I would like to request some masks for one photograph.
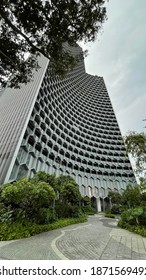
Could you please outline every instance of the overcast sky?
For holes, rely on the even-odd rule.
[[[142,120],[146,118],[146,0],[110,0],[107,5],[107,12],[108,20],[104,23],[102,35],[98,35],[96,42],[88,44],[84,47],[89,50],[89,55],[85,60],[86,72],[93,75],[103,76],[107,87],[108,92],[112,102],[122,134],[124,135],[129,131],[146,132],[146,123]]]

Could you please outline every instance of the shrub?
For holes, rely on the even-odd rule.
[[[12,220],[14,213],[14,212],[9,205],[7,208],[3,203],[0,203],[0,222],[6,222]]]
[[[40,208],[36,213],[35,218],[35,222],[38,224],[46,224],[51,223],[56,220],[55,208],[54,210],[53,207],[49,207],[51,208]]]
[[[33,184],[23,177],[22,179],[12,184],[13,185],[8,185],[2,192],[1,196],[5,205],[9,206],[16,211],[19,215],[23,214],[24,215],[26,219],[35,220],[36,212],[39,212],[39,209],[45,207],[49,207],[52,203],[53,199],[55,199],[55,193],[52,187],[47,184],[47,183],[43,182],[39,182],[35,184]]]
[[[111,208],[111,214],[120,214],[122,212],[122,208],[121,205],[117,204],[113,204]]]
[[[81,199],[81,195],[77,184],[73,182],[65,182],[62,186],[61,184],[60,191],[60,199],[64,204],[68,204],[71,203],[73,205],[77,205],[78,203]]]
[[[23,224],[19,222],[11,223],[0,223],[0,239],[1,241],[6,240],[18,239],[32,236],[33,235],[38,234],[42,232],[48,231],[59,228],[67,226],[72,224],[86,222],[87,220],[86,216],[83,216],[79,218],[74,218],[59,220],[51,224],[47,224],[39,225],[35,223],[31,223],[30,221],[26,221]]]
[[[83,213],[82,212],[80,208],[78,207],[80,206],[74,205],[68,205],[66,211],[67,209],[68,215],[68,217],[74,218],[78,218],[82,216]]]
[[[121,221],[125,222],[123,223],[128,223],[130,225],[140,225],[145,226],[146,224],[146,207],[142,207],[138,206],[140,207],[136,207],[134,208],[128,209],[121,214]]]
[[[81,208],[83,212],[84,213],[88,215],[93,215],[97,213],[96,209],[92,207],[89,205],[85,206],[82,206]]]
[[[104,217],[111,218],[115,218],[115,216],[116,215],[112,214],[108,213],[110,214],[105,214]]]
[[[25,226],[21,223],[1,223],[0,226],[0,238],[1,242],[2,240],[6,240],[18,239],[22,238],[29,237],[31,236],[29,232],[29,231],[26,226]]]
[[[84,206],[91,206],[91,198],[90,198],[86,196],[84,197],[82,197],[81,202],[83,205]]]
[[[142,236],[146,237],[146,228],[141,226],[137,226],[131,225],[121,220],[118,222],[118,226],[124,229],[126,229],[131,232],[133,232]]]
[[[82,212],[79,206],[77,205],[73,205],[69,203],[70,204],[63,204],[62,202],[58,201],[56,201],[56,207],[55,205],[56,214],[57,218],[71,218],[69,217],[74,218],[82,216]]]

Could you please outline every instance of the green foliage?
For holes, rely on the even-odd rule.
[[[84,197],[82,197],[81,202],[84,206],[90,206],[91,208],[91,198],[90,198],[86,196]]]
[[[65,212],[64,210],[64,216],[62,217],[66,217],[70,218],[68,217],[74,218],[78,218],[82,216],[83,214],[80,208],[78,207],[80,206],[74,205],[69,204],[64,207]]]
[[[111,214],[120,214],[121,213],[123,209],[121,205],[119,204],[113,204],[110,211],[111,211]]]
[[[136,225],[146,226],[146,207],[142,207],[141,206],[133,208],[132,208],[125,211],[121,214],[120,218],[121,222],[123,222],[125,224],[133,225],[138,226]]]
[[[57,178],[56,179],[56,183],[59,189],[60,189],[61,186],[65,183],[70,182],[76,184],[75,180],[70,176],[68,175],[62,175],[62,174]]]
[[[39,69],[37,58],[41,53],[51,61],[52,73],[63,76],[70,69],[83,57],[82,53],[73,57],[63,46],[66,41],[71,46],[75,46],[77,41],[94,41],[101,28],[103,23],[106,19],[106,9],[104,6],[105,1],[101,0],[81,1],[74,1],[70,0],[66,1],[58,1],[54,0],[50,1],[33,0],[35,1],[25,0],[9,1],[1,0],[0,11],[1,38],[0,41],[1,49],[0,54],[1,64],[0,83],[5,87],[7,78],[12,74],[9,84],[12,87],[18,87],[19,83],[27,83],[32,77],[32,69]],[[29,52],[31,55],[27,61],[25,58],[25,54]]]
[[[26,226],[25,226],[21,223],[1,223],[0,226],[0,239],[1,241],[6,240],[18,239],[22,238],[29,237],[31,236],[29,232],[29,231]]]
[[[67,226],[72,224],[86,222],[87,220],[88,219],[84,216],[83,216],[79,218],[72,218],[59,220],[51,224],[45,224],[41,225],[34,223],[26,221],[22,224],[21,222],[9,223],[0,223],[0,241],[7,240],[18,239],[32,236],[33,235],[38,234],[42,232],[48,231],[59,228]]]
[[[141,197],[141,195],[140,190],[138,185],[134,186],[130,185],[128,185],[126,189],[123,193],[122,196],[122,200],[123,204],[127,206],[128,208],[138,206],[136,205],[140,205]]]
[[[125,142],[127,153],[130,153],[133,157],[135,159],[136,165],[136,172],[139,173],[144,172],[146,167],[146,135],[143,133],[129,132],[129,133],[125,138]]]
[[[134,232],[146,237],[146,199],[145,184],[145,180],[144,177],[141,181],[140,179],[140,184],[133,187],[129,185],[122,195],[122,212],[120,216],[120,219],[118,223],[118,226],[129,230],[130,231]]]
[[[85,213],[87,215],[93,215],[97,213],[96,209],[90,206],[91,205],[85,205],[87,206],[82,206],[81,208],[84,214]]]
[[[38,172],[33,179],[26,180],[28,179],[23,178],[18,181],[11,184],[7,184],[0,186],[0,221],[1,225],[0,234],[0,239],[3,240],[15,239],[17,238],[28,237],[34,234],[39,233],[43,231],[49,230],[77,222],[85,221],[86,219],[80,206],[81,194],[80,196],[79,188],[75,181],[69,176],[63,176],[56,178],[55,174],[53,175],[46,174],[45,172]],[[60,192],[60,197],[56,196],[57,193]],[[65,218],[69,218],[66,220],[61,220]],[[48,185],[52,183],[52,186]]]
[[[39,182],[45,182],[51,186],[53,188],[55,192],[57,192],[58,186],[56,176],[55,174],[50,175],[50,174],[43,171],[40,171],[36,173],[33,178],[29,179],[29,182],[33,182],[31,183],[35,184]]]
[[[108,214],[107,212],[104,216],[104,217],[111,218],[115,218],[115,215],[113,214],[108,213],[110,214]]]
[[[144,193],[146,190],[146,177],[140,177],[139,180],[139,186],[141,193]]]
[[[12,220],[14,213],[14,212],[10,206],[6,207],[3,203],[0,203],[0,224],[2,222],[6,222]]]
[[[55,215],[53,207],[48,207],[50,208],[40,208],[36,213],[35,218],[35,222],[38,224],[46,224],[54,222],[56,218],[56,215]]]
[[[36,183],[40,181],[42,181],[47,183],[48,182],[48,178],[49,174],[47,174],[47,173],[43,171],[40,171],[36,173],[33,178],[29,179],[29,182]]]
[[[140,204],[144,206],[146,206],[146,192],[142,192],[144,193],[141,193],[141,199]]]
[[[22,207],[22,208],[29,204],[32,207],[41,207],[44,205],[48,205],[48,201],[52,201],[55,197],[55,194],[53,190],[49,185],[44,182],[39,182],[35,185],[30,182],[27,179],[23,178],[18,181],[6,187],[2,192],[1,196],[4,201],[9,204],[14,205],[18,205]]]
[[[111,199],[111,203],[114,204],[120,204],[122,199],[122,197],[120,193],[112,191],[111,190],[108,194],[108,199],[109,197]]]
[[[16,218],[16,213],[21,215],[19,216],[23,216],[28,219],[35,219],[35,217],[40,208],[45,207],[49,207],[52,203],[53,199],[55,199],[55,193],[51,186],[44,182],[39,182],[34,185],[26,179],[24,178],[23,178],[18,181],[12,184],[13,185],[8,185],[2,192],[1,196],[3,200],[4,204],[5,204],[15,210],[14,212]]]
[[[140,235],[144,237],[146,237],[146,228],[142,226],[136,225],[138,226],[127,224],[129,223],[125,223],[123,220],[119,220],[118,225],[120,227],[124,229],[126,229],[130,231]]]
[[[72,217],[81,217],[83,213],[82,212],[79,206],[77,205],[73,205],[69,203],[70,204],[65,204],[62,202],[58,200],[59,201],[56,201],[55,209],[57,218],[59,219]]]
[[[61,184],[60,191],[60,198],[64,204],[68,204],[70,203],[74,205],[78,204],[81,199],[81,196],[78,185],[76,183],[72,182],[65,182],[62,186]]]

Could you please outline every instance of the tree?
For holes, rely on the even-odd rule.
[[[121,204],[121,201],[122,197],[120,193],[113,191],[109,191],[108,196],[108,197],[111,201],[112,204]]]
[[[141,193],[145,192],[146,190],[146,178],[141,177],[140,179],[139,177],[139,186]]]
[[[36,173],[33,178],[29,179],[29,181],[35,184],[35,183],[39,182],[43,181],[41,182],[45,182],[48,183],[56,192],[57,190],[57,181],[56,176],[55,174],[51,174],[50,176],[50,174],[43,171],[40,171]]]
[[[55,197],[55,193],[52,187],[50,186],[45,182],[39,182],[35,184],[31,183],[31,182],[24,178],[23,178],[18,181],[12,184],[13,185],[7,184],[7,185],[3,190],[1,195],[3,204],[9,206],[14,210],[14,214],[16,210],[20,210],[23,214],[24,213],[25,217],[32,220],[36,215],[39,210],[44,207],[49,209],[49,206],[52,206],[52,203]]]
[[[40,0],[16,0],[1,0],[0,11],[0,28],[1,34],[0,43],[1,47],[0,54],[1,63],[0,74],[0,83],[5,86],[9,77],[9,87],[18,87],[20,83],[27,83],[32,77],[32,69],[38,69],[39,67],[37,60],[37,57],[41,54],[48,58],[51,62],[52,72],[62,76],[75,65],[75,63],[81,59],[82,55],[72,56],[69,52],[65,50],[64,45],[66,42],[71,46],[75,46],[77,42],[84,40],[85,42],[90,41],[94,41],[101,28],[103,23],[106,19],[106,8],[104,7],[105,1],[103,0],[92,0],[88,1],[82,0],[49,0],[44,1]],[[30,53],[29,59],[26,60],[26,53]]]
[[[73,205],[77,205],[81,199],[81,196],[78,185],[76,183],[72,182],[66,182],[61,186],[60,197],[60,198],[63,202],[65,204],[71,203]]]
[[[58,190],[60,190],[61,186],[65,183],[70,182],[74,184],[76,184],[75,180],[73,179],[74,178],[69,175],[65,175],[61,174],[57,179],[56,177],[56,183],[58,187]]]
[[[135,160],[136,166],[136,172],[138,173],[145,172],[146,164],[146,134],[142,133],[130,132],[125,138],[125,142],[127,153],[130,153]]]
[[[141,194],[140,189],[138,185],[132,186],[133,185],[128,185],[125,191],[123,192],[122,197],[122,202],[123,204],[128,206],[128,208],[136,207],[140,205],[141,203]]]

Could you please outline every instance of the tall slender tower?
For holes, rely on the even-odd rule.
[[[12,182],[19,179],[24,176],[31,177],[38,171],[42,170],[51,174],[56,173],[57,177],[61,174],[72,176],[78,184],[82,195],[96,198],[99,211],[100,209],[100,201],[105,198],[110,190],[120,192],[125,189],[127,183],[136,183],[128,156],[126,154],[122,137],[104,81],[102,77],[89,75],[85,72],[84,61],[79,62],[75,68],[68,73],[66,77],[62,79],[57,76],[53,77],[50,76],[50,64],[46,58],[41,57],[39,62],[41,69],[37,72],[35,72],[33,81],[23,86],[19,89],[5,89],[0,96],[0,135],[1,139],[0,150],[0,183],[8,182]],[[81,52],[81,47],[75,47],[70,49],[73,54],[77,54]]]

